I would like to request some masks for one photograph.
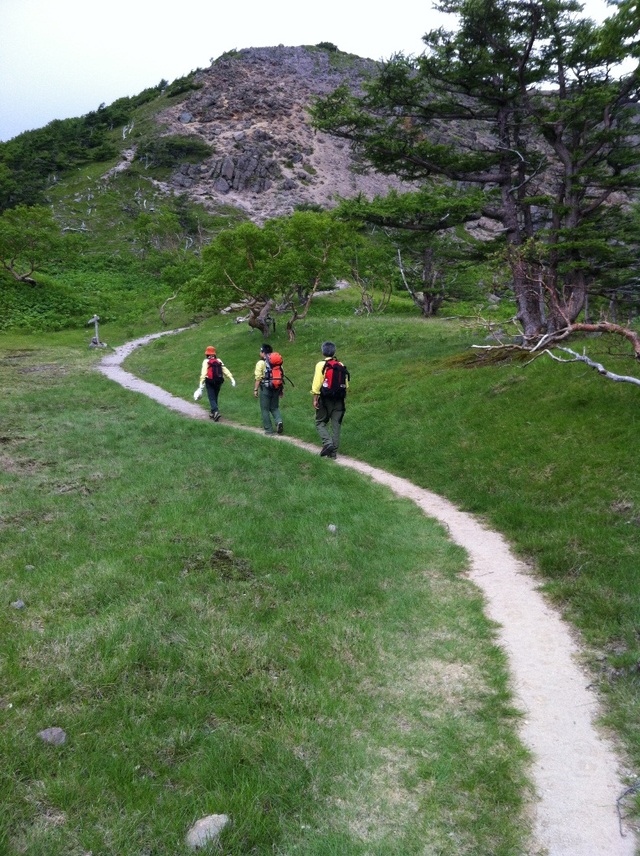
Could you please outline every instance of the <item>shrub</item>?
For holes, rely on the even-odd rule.
[[[190,136],[169,136],[148,141],[140,146],[138,152],[138,159],[146,162],[147,167],[163,167],[174,168],[185,162],[194,163],[200,162],[210,156],[212,152],[211,148],[205,142],[198,138]]]

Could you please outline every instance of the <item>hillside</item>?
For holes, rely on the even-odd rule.
[[[155,93],[133,110],[118,112],[119,128],[111,127],[110,144],[120,152],[115,162],[94,162],[89,170],[60,172],[48,188],[47,197],[75,228],[92,229],[92,219],[99,217],[106,201],[121,195],[120,208],[132,214],[179,196],[214,214],[234,212],[259,224],[270,218],[290,214],[299,206],[331,207],[339,197],[384,195],[392,187],[409,187],[405,182],[363,169],[346,143],[312,128],[307,110],[313,98],[324,95],[343,83],[358,92],[366,79],[376,73],[377,63],[325,48],[280,46],[269,48],[251,48],[223,55],[206,68]],[[96,222],[95,229],[108,232],[116,222],[112,219],[109,224]]]
[[[376,72],[376,62],[318,48],[277,46],[270,48],[251,48],[217,59],[209,69],[197,73],[194,84],[200,87],[183,102],[160,112],[155,118],[165,134],[191,134],[211,147],[212,155],[199,163],[181,165],[164,185],[167,191],[186,192],[193,200],[209,206],[223,202],[237,206],[256,221],[291,213],[298,204],[314,204],[329,208],[338,196],[385,194],[390,186],[401,187],[402,183],[379,174],[358,172],[349,146],[340,140],[314,130],[309,123],[307,107],[313,98],[326,94],[345,82],[358,90],[363,80]]]
[[[6,274],[0,300],[0,329],[61,329],[97,312],[104,320],[131,318],[156,310],[176,289],[175,282],[162,282],[166,270],[181,251],[180,268],[221,230],[247,219],[260,223],[306,206],[332,207],[339,197],[384,195],[390,187],[403,187],[402,183],[373,172],[365,173],[347,144],[311,128],[308,111],[311,101],[344,83],[357,92],[377,68],[377,63],[325,47],[277,47],[237,50],[170,84],[165,81],[131,98],[123,98],[77,119],[57,121],[0,145],[0,165],[10,177],[0,189],[0,211],[23,205],[46,205],[74,249],[40,265],[36,279],[46,289],[26,289]]]

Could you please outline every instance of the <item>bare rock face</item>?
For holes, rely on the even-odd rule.
[[[211,157],[197,165],[185,164],[171,176],[170,187],[207,206],[230,204],[243,210],[256,222],[293,212],[296,206],[305,203],[329,208],[336,204],[337,196],[350,197],[362,193],[369,198],[387,193],[390,187],[409,189],[409,185],[374,172],[363,174],[354,171],[356,162],[348,144],[312,129],[307,110],[312,99],[327,94],[345,82],[355,91],[360,91],[364,80],[376,72],[377,62],[319,48],[282,46],[270,48],[249,48],[218,58],[209,69],[199,72],[195,82],[201,87],[186,100],[157,116],[166,134],[194,135],[211,146]]]

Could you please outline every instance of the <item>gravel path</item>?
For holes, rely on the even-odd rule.
[[[567,624],[545,600],[528,568],[514,557],[502,536],[483,527],[473,516],[460,511],[448,501],[403,479],[352,458],[341,456],[336,463],[355,470],[416,503],[429,516],[444,524],[454,542],[465,548],[470,560],[469,578],[484,592],[487,615],[499,625],[499,640],[508,657],[516,704],[525,714],[520,736],[533,755],[532,774],[538,797],[532,808],[536,841],[531,856],[632,856],[636,851],[636,838],[630,829],[621,830],[615,802],[624,790],[613,746],[595,725],[599,710],[596,696],[588,688],[589,677],[578,664],[580,651]],[[99,371],[128,389],[139,392],[190,418],[208,419],[203,407],[176,397],[156,386],[141,380],[121,368],[121,363],[136,347],[168,333],[158,333],[130,342],[103,358]],[[288,442],[316,454],[319,447],[283,435],[267,441]],[[262,429],[236,425],[232,427],[262,435]]]

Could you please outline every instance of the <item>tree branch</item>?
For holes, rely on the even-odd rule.
[[[566,359],[557,356],[547,349],[540,353],[545,353],[555,361],[565,363],[581,362],[596,370],[601,375],[615,382],[626,382],[640,386],[640,378],[629,376],[619,375],[609,371],[601,364],[591,359],[584,354],[581,355],[570,349],[562,347],[560,350],[571,355],[572,359]]]

